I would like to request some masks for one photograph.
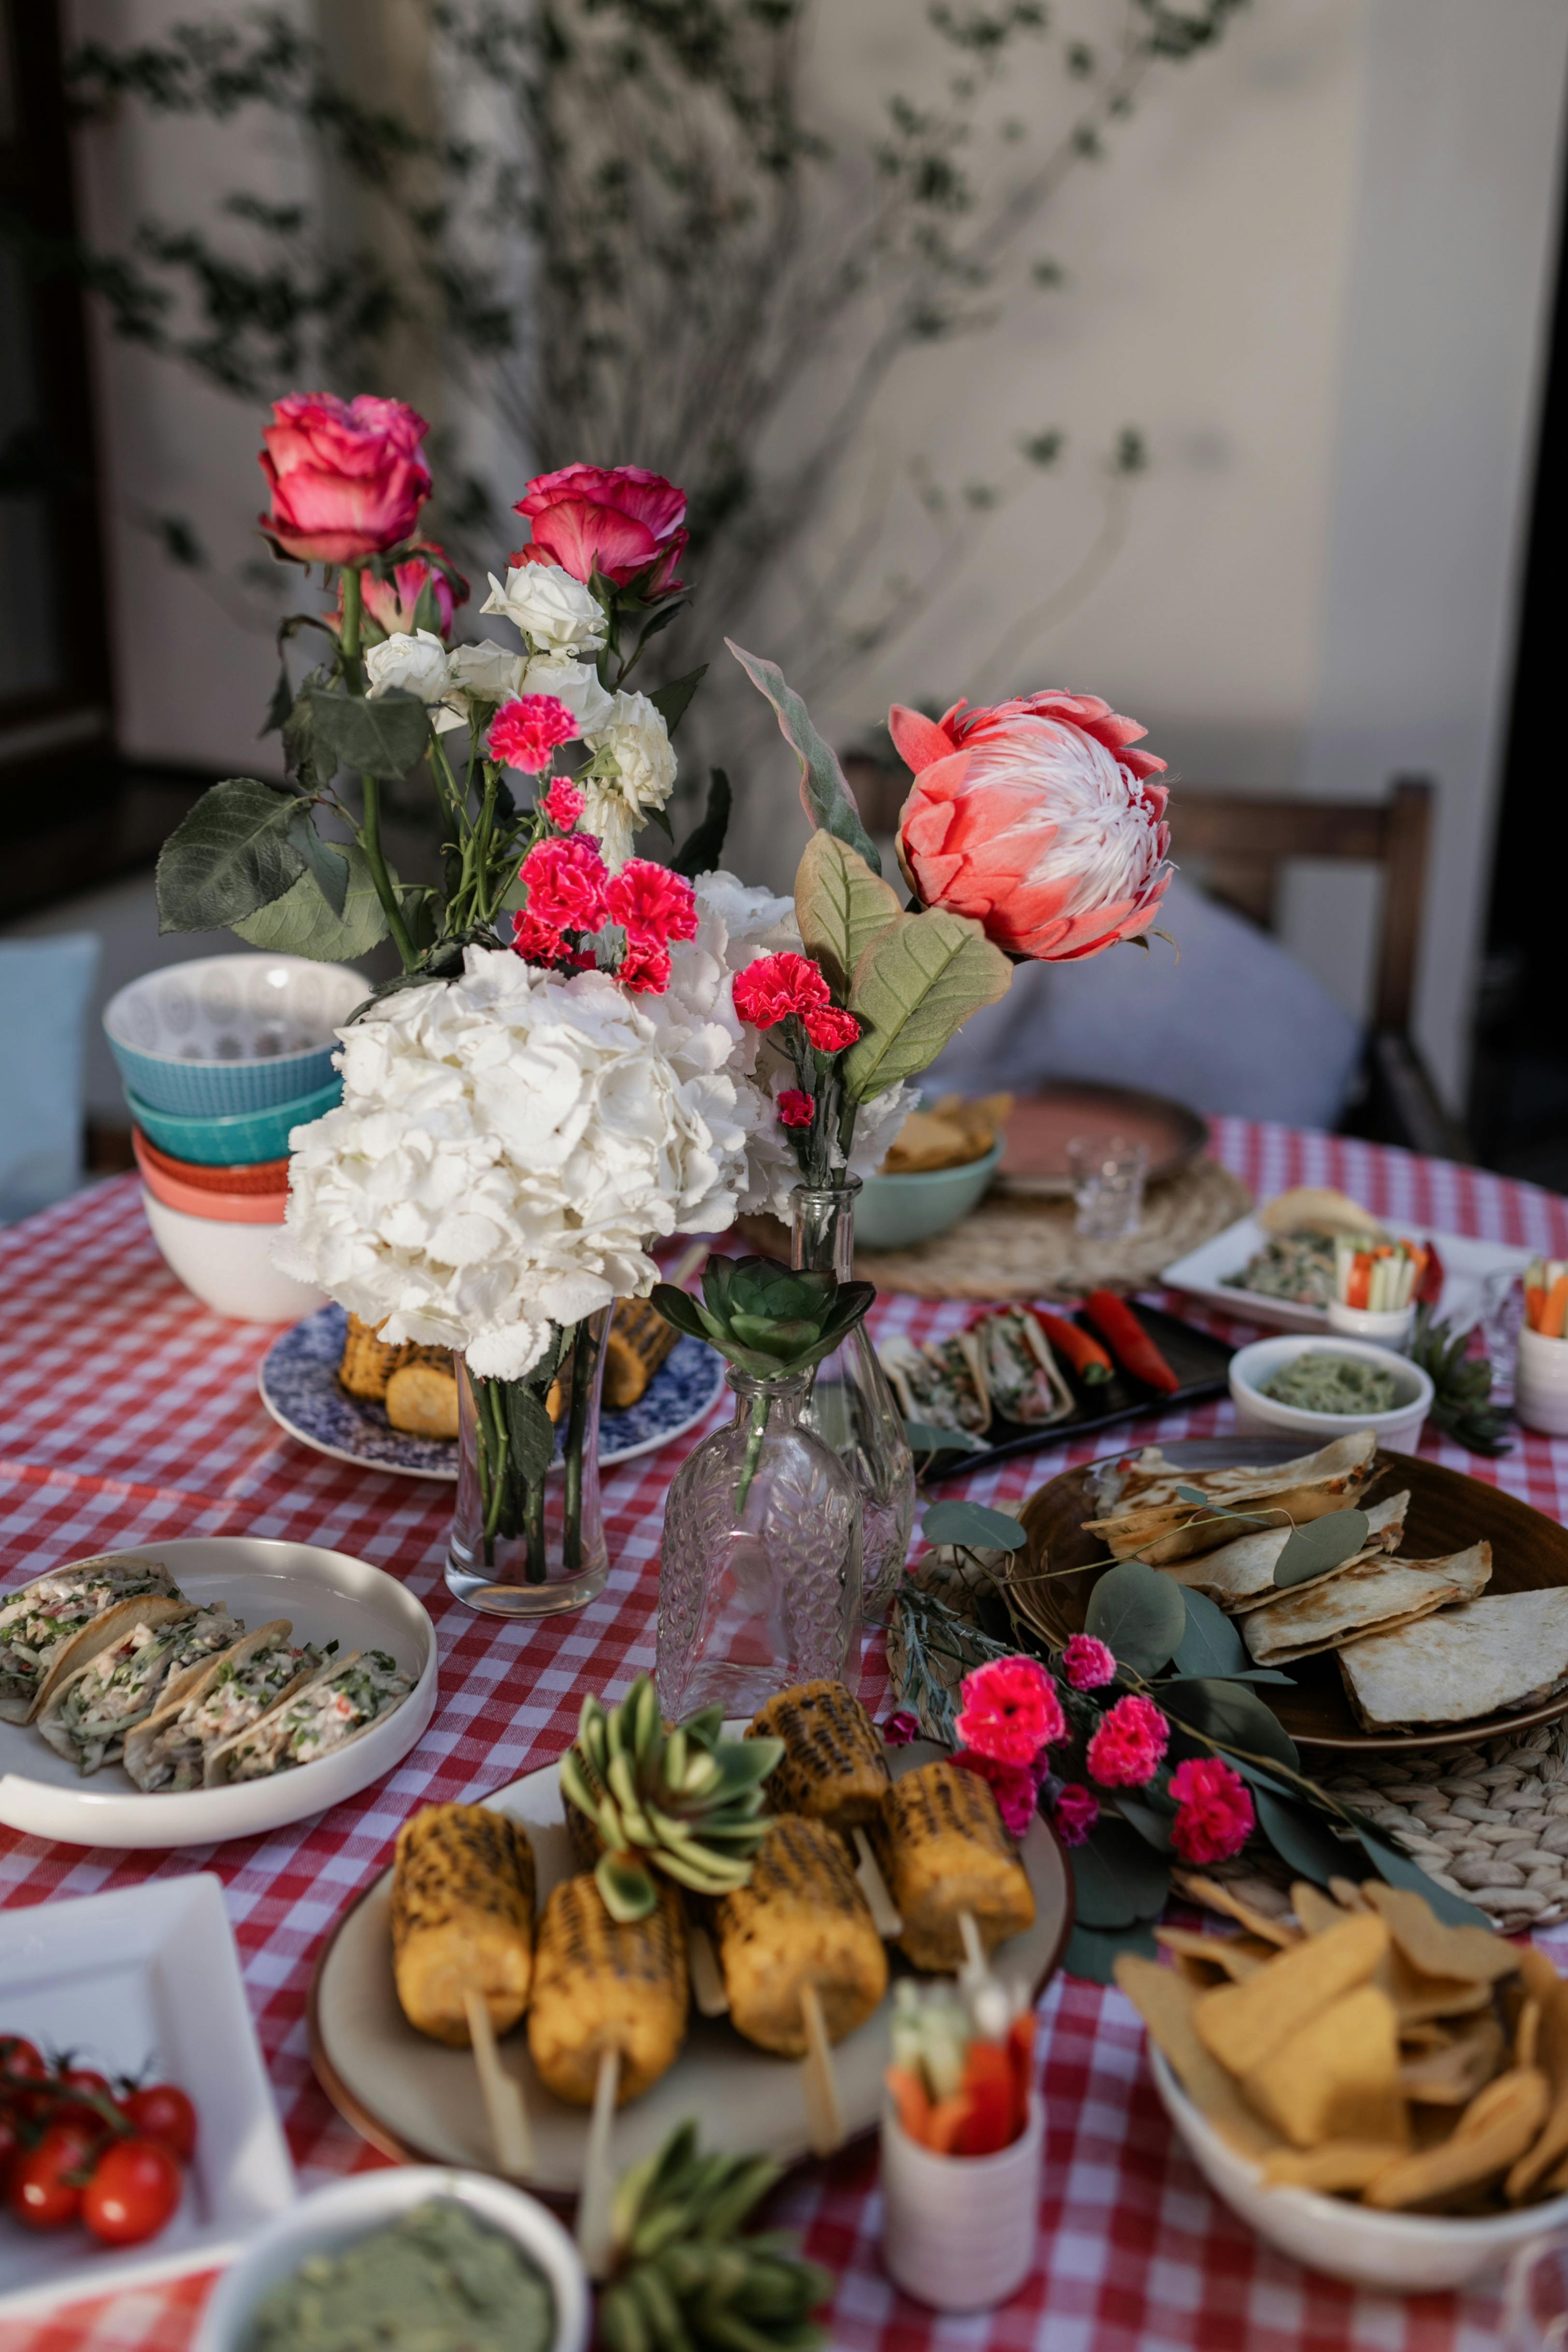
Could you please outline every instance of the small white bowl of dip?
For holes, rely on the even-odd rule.
[[[1309,1450],[1340,1436],[1372,1430],[1383,1446],[1404,1453],[1415,1450],[1435,1393],[1428,1375],[1403,1355],[1381,1345],[1336,1334],[1320,1336],[1287,1334],[1259,1340],[1239,1349],[1230,1361],[1229,1384],[1240,1428],[1249,1433],[1303,1438]],[[1319,1412],[1293,1405],[1264,1393],[1264,1386],[1287,1366],[1310,1354],[1351,1360],[1387,1372],[1394,1381],[1394,1404],[1384,1412]]]

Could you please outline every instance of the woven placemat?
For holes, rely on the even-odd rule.
[[[1473,1747],[1410,1760],[1376,1758],[1331,1783],[1383,1829],[1398,1832],[1412,1857],[1439,1883],[1483,1909],[1504,1933],[1548,1926],[1568,1916],[1568,1718]]]
[[[1150,1286],[1166,1266],[1252,1210],[1253,1196],[1240,1180],[1213,1160],[1204,1159],[1148,1191],[1142,1224],[1136,1234],[1123,1241],[1093,1243],[1076,1234],[1072,1202],[989,1197],[949,1233],[897,1252],[857,1249],[855,1273],[882,1289],[937,1299],[1076,1298],[1090,1288],[1135,1289]]]

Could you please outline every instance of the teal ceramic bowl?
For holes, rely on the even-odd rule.
[[[1000,1139],[984,1157],[956,1168],[907,1174],[873,1174],[865,1179],[856,1206],[856,1243],[874,1251],[903,1248],[947,1232],[979,1203],[989,1186],[1002,1155],[1004,1144]]]
[[[280,1159],[288,1155],[289,1133],[295,1127],[313,1121],[336,1107],[342,1097],[342,1078],[334,1074],[328,1084],[308,1096],[253,1111],[210,1118],[174,1115],[155,1108],[127,1089],[126,1098],[136,1124],[159,1149],[174,1156],[205,1166],[234,1166]]]

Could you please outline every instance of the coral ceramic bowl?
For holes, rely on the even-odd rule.
[[[136,1129],[132,1130],[132,1142],[144,1189],[164,1206],[193,1217],[219,1223],[281,1226],[288,1199],[287,1181],[272,1191],[227,1192],[213,1188],[188,1183],[168,1174],[165,1168],[151,1160]]]
[[[864,1180],[856,1208],[856,1243],[874,1251],[902,1248],[948,1232],[977,1205],[991,1183],[1005,1147],[1000,1139],[984,1157],[954,1168],[905,1174],[872,1174]]]
[[[268,1193],[287,1191],[289,1163],[287,1156],[261,1162],[226,1166],[210,1166],[176,1157],[160,1150],[138,1129],[132,1128],[132,1141],[137,1160],[144,1173],[154,1169],[173,1181],[203,1191],[228,1193]]]
[[[126,1097],[135,1123],[164,1154],[213,1168],[253,1164],[287,1157],[292,1129],[321,1118],[342,1099],[342,1078],[329,1071],[329,1082],[311,1095],[256,1111],[220,1118],[179,1117],[162,1112],[130,1092]]]
[[[103,1013],[104,1030],[129,1095],[154,1111],[191,1118],[220,1118],[292,1103],[321,1091],[331,1078],[336,1030],[369,992],[364,978],[347,967],[293,956],[250,953],[202,959],[149,972],[116,992]],[[258,1150],[252,1160],[276,1155]]]
[[[1428,1375],[1402,1354],[1372,1342],[1334,1334],[1321,1336],[1297,1333],[1257,1341],[1237,1350],[1229,1366],[1229,1383],[1239,1426],[1249,1433],[1300,1438],[1307,1451],[1342,1436],[1371,1429],[1384,1448],[1414,1453],[1435,1393]],[[1352,1358],[1389,1372],[1396,1383],[1394,1406],[1379,1413],[1328,1413],[1294,1407],[1262,1392],[1264,1384],[1304,1353]]]
[[[288,1276],[273,1265],[271,1254],[279,1232],[279,1223],[235,1223],[187,1213],[159,1200],[144,1185],[142,1199],[151,1230],[170,1271],[201,1302],[224,1318],[263,1323],[293,1323],[326,1305],[325,1294]]]

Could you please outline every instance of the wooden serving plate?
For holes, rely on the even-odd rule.
[[[1568,1531],[1508,1492],[1426,1459],[1384,1451],[1363,1500],[1377,1500],[1407,1486],[1412,1497],[1400,1553],[1413,1559],[1442,1557],[1485,1539],[1493,1547],[1489,1594],[1568,1585]],[[1089,1595],[1108,1562],[1103,1540],[1085,1533],[1082,1522],[1090,1515],[1090,1480],[1110,1456],[1062,1474],[1035,1493],[1020,1515],[1029,1539],[1027,1553],[1011,1555],[1009,1587],[1023,1615],[1055,1643],[1083,1630]],[[1568,1689],[1521,1711],[1405,1732],[1367,1732],[1350,1706],[1335,1654],[1331,1652],[1292,1663],[1287,1669],[1295,1686],[1253,1685],[1301,1749],[1390,1753],[1450,1749],[1551,1721],[1568,1713]],[[1232,1438],[1173,1444],[1166,1452],[1177,1467],[1196,1470],[1299,1458],[1301,1441]]]

